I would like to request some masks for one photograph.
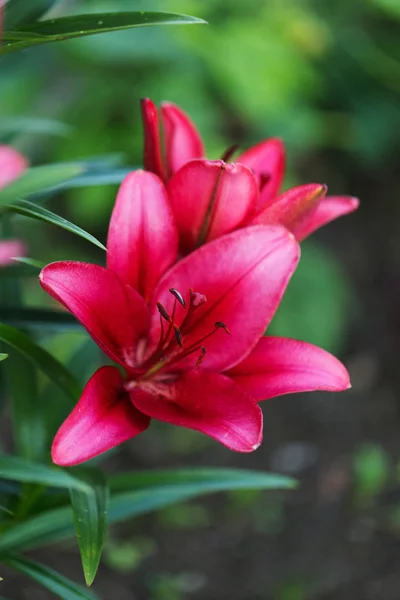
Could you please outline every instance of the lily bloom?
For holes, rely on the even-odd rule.
[[[262,413],[257,401],[281,394],[318,389],[338,391],[349,388],[349,376],[343,365],[329,353],[307,343],[286,339],[262,337],[277,308],[299,258],[299,248],[293,236],[284,227],[258,225],[231,233],[203,246],[174,265],[157,283],[148,306],[141,295],[111,269],[81,262],[56,262],[45,267],[40,274],[40,282],[45,291],[71,311],[109,358],[120,366],[101,366],[88,382],[78,403],[57,432],[52,447],[52,459],[57,464],[65,466],[81,463],[135,436],[147,428],[152,418],[202,432],[234,451],[249,452],[258,448],[262,438]]]
[[[144,131],[144,168],[156,174],[167,183],[169,196],[180,234],[180,249],[182,253],[187,253],[204,243],[238,228],[258,223],[279,223],[291,230],[299,242],[319,228],[338,217],[355,211],[359,203],[356,198],[345,196],[326,196],[327,187],[320,184],[310,184],[293,188],[279,195],[285,173],[285,150],[282,141],[276,138],[268,139],[250,148],[237,157],[232,164],[227,163],[229,150],[224,160],[216,161],[205,160],[204,145],[194,124],[180,108],[171,103],[163,103],[160,110],[165,152],[162,151],[157,108],[150,99],[143,99],[142,104],[142,115]]]
[[[27,169],[27,162],[25,158],[13,148],[5,145],[0,145],[0,189],[5,187],[20,176]],[[7,240],[0,242],[0,267],[9,265],[13,262],[12,257],[25,255],[25,246],[20,240]]]

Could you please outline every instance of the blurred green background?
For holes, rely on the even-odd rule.
[[[142,135],[139,108],[140,97],[174,101],[190,114],[204,137],[209,158],[219,158],[227,147],[237,143],[244,147],[270,136],[281,136],[287,145],[288,169],[284,187],[313,181],[327,183],[330,193],[360,196],[361,210],[327,227],[302,244],[303,259],[271,327],[271,333],[306,339],[338,354],[350,368],[354,390],[342,396],[320,395],[278,398],[265,405],[265,444],[255,455],[235,456],[199,435],[158,425],[126,446],[109,460],[109,468],[196,464],[225,465],[272,469],[300,477],[301,489],[286,496],[238,494],[170,509],[115,533],[106,547],[107,566],[100,572],[97,587],[103,598],[244,600],[367,599],[399,600],[400,594],[399,560],[400,374],[397,366],[400,352],[400,240],[399,176],[400,140],[400,0],[223,0],[112,0],[63,1],[56,5],[53,14],[145,9],[180,12],[204,18],[210,25],[146,28],[44,46],[5,57],[0,62],[0,138],[25,152],[34,164],[108,155],[119,165],[141,166]],[[49,199],[48,206],[104,240],[117,186],[72,189]],[[70,258],[103,260],[87,243],[47,224],[16,220],[16,231],[28,239],[30,256],[45,261]],[[71,577],[80,578],[78,558],[69,548],[52,562]],[[47,301],[35,280],[26,285],[26,301],[34,305]],[[51,344],[60,357],[68,358],[70,342],[63,336]],[[26,117],[58,120],[67,127],[38,127]],[[29,597],[16,580],[12,580],[15,600]],[[52,420],[61,421],[61,413],[52,411]]]

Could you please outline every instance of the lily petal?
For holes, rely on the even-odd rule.
[[[166,190],[161,180],[154,174],[139,170],[128,175],[123,182],[119,190],[110,223],[107,244],[107,267],[117,273],[123,281],[133,287],[148,301],[156,283],[171,264],[176,261],[178,246],[178,235],[172,212],[168,200]]]
[[[11,147],[4,145],[0,145],[0,189],[6,186],[21,175],[27,169],[28,165],[27,160],[21,154]]]
[[[325,185],[317,184],[307,184],[291,188],[280,195],[268,204],[262,211],[257,214],[251,222],[251,224],[268,224],[279,223],[283,225],[296,235],[297,230],[301,230],[303,223],[307,223],[309,218],[317,205],[326,194],[327,188]]]
[[[307,237],[316,230],[337,218],[353,212],[359,207],[359,201],[356,197],[342,196],[328,196],[320,201],[314,210],[307,217],[303,222],[296,227],[294,233],[299,242]]]
[[[264,332],[276,310],[299,258],[299,248],[293,236],[284,227],[258,225],[233,232],[203,246],[179,262],[168,271],[155,290],[151,307],[152,318],[150,335],[149,354],[157,344],[160,334],[159,314],[155,302],[159,300],[170,315],[173,311],[174,297],[168,290],[173,287],[186,297],[190,288],[206,296],[207,301],[195,310],[187,327],[183,331],[183,349],[188,348],[215,330],[214,334],[205,341],[206,355],[202,364],[209,370],[219,371],[230,368],[244,358],[254,347]],[[177,302],[175,323],[180,326],[186,314],[186,310]],[[185,366],[193,366],[197,360],[193,354],[183,361]],[[231,332],[231,336],[215,324],[222,321]]]
[[[154,173],[163,179],[164,175],[161,152],[161,145],[158,112],[156,105],[148,97],[141,100],[141,107],[142,121],[144,133],[144,160],[143,162],[145,170]]]
[[[240,363],[226,373],[245,391],[258,401],[285,394],[322,390],[336,392],[345,390],[351,387],[348,372],[341,362],[328,352],[318,347],[308,343],[291,339],[267,336],[262,338],[252,352]]]
[[[145,430],[149,426],[150,419],[133,406],[127,393],[123,391],[123,379],[119,371],[115,367],[105,366],[96,371],[87,384],[78,403],[59,429],[54,439],[51,452],[53,462],[61,466],[72,466],[92,458],[122,443]]]
[[[169,178],[182,166],[191,159],[204,157],[204,146],[200,135],[194,124],[186,114],[177,106],[172,103],[164,102],[161,106],[161,116],[164,130],[165,148],[166,178]]]
[[[238,157],[237,161],[253,170],[259,180],[260,188],[259,209],[264,208],[277,194],[283,182],[286,162],[285,149],[283,142],[277,138],[272,138],[251,147]]]
[[[170,180],[167,187],[170,201],[175,217],[180,236],[180,244],[183,252],[188,253],[198,246],[214,239],[239,227],[248,216],[254,213],[258,200],[259,194],[257,181],[250,169],[237,163],[226,163],[221,160],[211,161],[199,159],[191,161],[178,170]]]
[[[0,242],[0,266],[5,266],[9,265],[13,263],[13,257],[19,257],[25,255],[25,245],[21,241],[17,240],[7,240]]]
[[[48,264],[41,272],[39,279],[44,290],[70,310],[87,330],[94,340],[109,357],[123,365],[134,366],[135,362],[134,347],[137,340],[145,333],[148,322],[148,311],[141,296],[131,288],[125,285],[113,271],[100,266],[81,262],[66,261]]]
[[[138,390],[131,392],[131,400],[138,409],[153,418],[179,426],[200,431],[220,442],[232,450],[242,452],[250,452],[254,450],[260,445],[262,437],[262,413],[257,404],[230,379],[222,375],[207,372],[200,369],[195,369],[184,374],[174,382],[158,389],[153,394]]]

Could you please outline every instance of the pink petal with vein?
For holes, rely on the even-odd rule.
[[[88,382],[78,403],[57,432],[52,445],[52,459],[54,463],[63,466],[72,466],[92,458],[122,443],[145,430],[149,426],[150,419],[133,406],[127,393],[123,391],[123,378],[116,367],[106,366],[99,369]]]
[[[285,394],[321,390],[337,392],[345,390],[351,387],[348,372],[341,362],[325,350],[308,343],[291,339],[267,336],[262,338],[254,349],[246,358],[227,373],[246,392],[258,401]]]

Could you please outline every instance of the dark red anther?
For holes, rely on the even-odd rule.
[[[159,302],[156,303],[157,307],[157,308],[161,316],[169,323],[171,322],[171,319],[163,305]]]
[[[221,321],[219,321],[215,322],[215,328],[221,328],[225,330],[230,336],[231,334],[231,333],[225,324]]]
[[[169,291],[184,308],[186,307],[186,304],[184,299],[180,292],[174,288],[170,288]]]
[[[206,353],[206,349],[203,345],[201,348],[201,353],[197,360],[196,365],[197,366],[199,366],[202,362]]]
[[[178,326],[174,324],[173,326],[174,328],[175,337],[178,344],[182,349],[183,346],[183,340],[181,332]]]

